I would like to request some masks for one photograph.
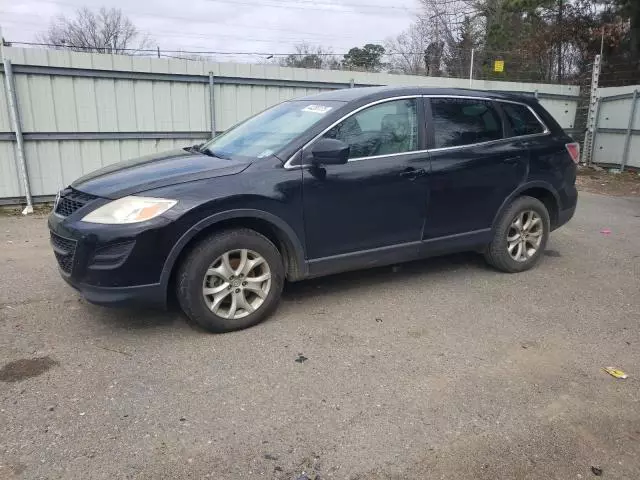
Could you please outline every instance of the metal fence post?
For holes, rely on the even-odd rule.
[[[4,70],[6,90],[11,120],[16,140],[18,158],[20,175],[24,190],[27,204],[22,213],[25,215],[33,212],[33,203],[31,193],[25,156],[23,138],[18,107],[11,61],[7,58],[3,57]]]
[[[474,59],[474,54],[475,50],[473,47],[471,50],[470,66],[469,73],[469,85],[471,89],[473,81]]]
[[[622,172],[627,164],[630,146],[631,137],[635,118],[636,107],[637,103],[638,95],[638,90],[634,89],[630,111],[630,114],[625,139],[623,154],[620,171]]]
[[[215,107],[214,84],[215,86],[214,79],[214,74],[210,70],[209,75],[209,85],[210,107],[210,117],[211,135],[213,139],[216,135],[215,116]]]
[[[598,87],[600,71],[601,57],[600,55],[596,55],[594,60],[590,93],[586,129],[583,148],[582,151],[582,162],[588,165],[590,165],[592,161],[594,130],[597,113],[596,111],[598,103]]]
[[[591,138],[590,146],[591,150],[588,154],[589,161],[592,163],[595,149],[596,140],[600,119],[600,110],[602,103],[602,98],[598,97],[596,102],[595,113],[595,119],[593,123],[593,132]]]

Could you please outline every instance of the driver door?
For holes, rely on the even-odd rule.
[[[323,137],[339,139],[350,146],[350,160],[344,165],[310,166],[309,151],[303,152],[303,185],[303,195],[306,248],[312,275],[409,259],[417,254],[426,212],[428,183],[429,158],[424,146],[425,139],[422,98],[389,99],[361,109],[326,131]]]

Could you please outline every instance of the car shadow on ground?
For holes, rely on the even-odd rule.
[[[425,259],[394,265],[353,271],[297,282],[285,283],[282,301],[298,303],[319,296],[365,288],[371,288],[401,280],[425,278],[433,275],[467,269],[492,270],[486,264],[480,254],[467,252]],[[182,312],[174,295],[170,295],[168,307],[166,311],[160,309],[131,307],[127,308],[107,308],[93,305],[81,299],[92,318],[106,326],[120,330],[171,329],[190,329],[199,332],[205,331],[186,317]]]
[[[440,273],[445,273],[461,269],[476,268],[486,271],[491,270],[484,261],[481,255],[471,252],[466,252],[424,259],[393,265],[353,271],[297,282],[287,283],[284,288],[283,301],[299,301],[319,295],[329,294],[333,292],[343,292],[353,289],[372,287],[393,282],[398,280],[423,278]]]
[[[138,330],[174,328],[179,328],[184,326],[186,318],[177,305],[170,305],[167,310],[153,308],[133,307],[127,307],[111,308],[93,305],[83,300],[85,307],[90,314],[92,319],[108,327],[120,330]]]

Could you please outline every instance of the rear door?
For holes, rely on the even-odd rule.
[[[423,238],[428,241],[444,237],[454,236],[463,241],[467,236],[472,244],[474,240],[483,243],[490,234],[490,228],[495,215],[504,201],[526,177],[528,165],[528,150],[519,138],[509,138],[509,130],[500,107],[492,100],[469,97],[430,97],[426,103],[428,140],[431,160],[430,197]]]

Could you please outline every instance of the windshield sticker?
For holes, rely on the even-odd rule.
[[[273,151],[269,149],[268,149],[266,150],[265,150],[256,157],[261,158],[262,158],[270,156],[273,154]]]
[[[320,105],[308,105],[302,109],[302,111],[320,114],[324,114],[331,110],[333,108],[331,107]]]

